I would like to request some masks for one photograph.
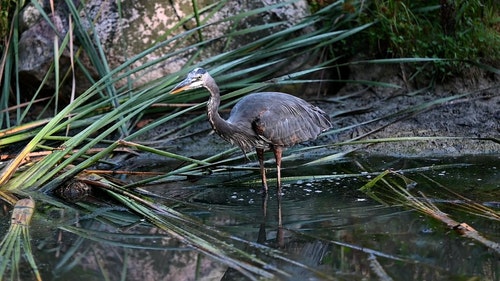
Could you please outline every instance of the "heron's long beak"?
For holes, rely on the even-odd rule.
[[[176,94],[192,88],[190,79],[185,79],[173,88],[170,92],[170,94]]]

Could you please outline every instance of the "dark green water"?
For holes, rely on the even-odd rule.
[[[449,189],[496,213],[497,217],[500,212],[500,156],[447,158],[400,158],[355,156],[337,162],[304,167],[300,161],[284,162],[284,194],[279,201],[271,182],[269,195],[266,199],[259,193],[258,172],[246,171],[217,172],[199,178],[147,187],[147,191],[188,204],[177,203],[177,209],[198,219],[204,224],[254,244],[244,243],[235,245],[265,260],[270,268],[277,268],[285,273],[271,278],[278,280],[500,280],[500,255],[479,242],[462,236],[439,221],[405,206],[380,204],[358,189],[388,168],[406,176],[407,182],[397,177],[387,178],[390,182],[403,183],[415,194],[423,196],[458,222],[470,225],[489,241],[500,243],[500,222],[485,213],[473,214],[467,207],[472,203],[445,190]],[[99,219],[98,215],[67,213],[38,206],[38,214],[32,222],[32,246],[44,280],[249,280],[237,271],[198,253],[162,231],[150,226],[122,209],[110,207],[102,212],[112,212],[138,222],[128,227],[115,226]],[[71,233],[57,227],[68,224],[82,229],[96,231],[95,235]],[[275,248],[281,258],[268,254]],[[4,216],[3,225],[8,226],[8,216]],[[274,172],[269,172],[269,177],[274,179]],[[167,199],[167,205],[176,206]]]

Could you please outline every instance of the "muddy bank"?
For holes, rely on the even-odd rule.
[[[363,109],[367,112],[359,114],[354,114],[334,119],[338,127],[343,127],[358,124],[379,118],[383,119],[337,135],[339,141],[360,136],[374,130],[379,130],[368,135],[364,139],[394,138],[405,137],[452,137],[475,138],[493,138],[500,139],[500,76],[479,71],[465,77],[457,77],[430,88],[410,82],[405,82],[405,75],[399,66],[379,65],[360,65],[352,68],[351,79],[384,82],[400,86],[399,89],[384,87],[373,87],[369,88],[357,85],[347,85],[340,90],[338,96],[349,96],[340,103],[326,107],[329,112]],[[378,144],[364,147],[360,150],[370,153],[389,155],[420,156],[429,156],[438,155],[455,156],[467,154],[490,154],[500,152],[500,144],[487,140],[459,139],[448,139],[446,140],[402,141]],[[390,115],[406,110],[418,110],[390,118]]]

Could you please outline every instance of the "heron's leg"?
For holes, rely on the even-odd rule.
[[[278,207],[278,226],[276,235],[276,239],[278,244],[280,248],[284,248],[285,244],[283,227],[282,218],[282,213],[281,196],[279,195],[277,195]]]
[[[262,197],[262,221],[259,227],[259,229],[257,241],[259,243],[265,243],[267,239],[266,231],[267,213],[267,205],[268,195],[266,192]]]
[[[278,196],[282,195],[281,194],[281,167],[282,151],[282,147],[278,146],[274,146],[273,149],[274,155],[275,155],[277,170],[277,188]]]
[[[256,148],[256,152],[258,159],[260,167],[261,178],[262,182],[263,192],[266,193],[267,193],[268,189],[267,184],[266,173],[264,163],[264,149]]]

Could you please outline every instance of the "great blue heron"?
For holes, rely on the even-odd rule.
[[[232,108],[229,119],[225,120],[219,115],[218,110],[220,103],[220,96],[219,89],[215,81],[208,72],[201,68],[196,68],[190,72],[184,80],[171,90],[172,95],[186,90],[204,87],[211,93],[207,105],[208,119],[214,131],[225,140],[237,145],[246,153],[255,147],[259,163],[263,189],[266,194],[268,189],[264,164],[264,150],[272,150],[276,159],[277,171],[277,180],[278,194],[281,194],[281,161],[283,148],[302,142],[314,139],[322,132],[332,127],[329,116],[319,108],[310,104],[302,99],[288,94],[276,92],[267,92],[253,93],[244,97]]]

